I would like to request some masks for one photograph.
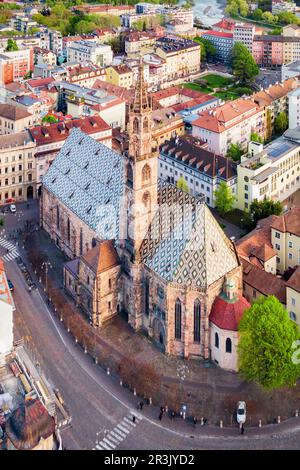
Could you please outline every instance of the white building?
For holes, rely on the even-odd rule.
[[[233,32],[233,45],[237,42],[241,42],[246,46],[248,50],[252,53],[253,47],[253,40],[255,33],[255,26],[250,24],[242,23],[236,23]]]
[[[237,207],[241,210],[249,210],[251,203],[255,200],[261,201],[265,198],[276,200],[283,202],[295,192],[300,189],[300,129],[286,131],[285,135],[280,137],[264,147],[260,144],[250,142],[248,156],[241,156],[241,163],[237,167],[238,181],[238,200]]]
[[[4,264],[0,258],[0,360],[7,354],[11,352],[13,348],[13,315],[14,305],[10,290],[8,284],[7,278],[5,273]]]
[[[289,127],[290,129],[294,129],[299,126],[300,126],[300,88],[298,88],[288,94],[288,99],[289,123]]]
[[[67,52],[67,60],[73,62],[80,62],[78,63],[90,62],[97,65],[102,67],[106,67],[112,64],[113,56],[112,49],[110,45],[98,44],[98,45],[92,42],[84,41],[75,41],[68,47]]]
[[[161,145],[160,152],[158,174],[159,178],[176,185],[179,179],[184,179],[191,195],[204,197],[207,205],[211,207],[215,207],[215,190],[218,189],[220,182],[225,182],[231,189],[233,195],[235,196],[237,191],[237,167],[235,163],[224,157],[215,154],[207,150],[206,146],[200,145],[196,141],[192,141],[182,138],[177,137]]]

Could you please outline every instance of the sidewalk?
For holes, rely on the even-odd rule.
[[[235,426],[235,410],[238,400],[245,400],[247,404],[247,421],[258,433],[258,423],[261,418],[263,424],[272,423],[277,416],[281,416],[282,421],[295,415],[295,411],[299,406],[300,392],[299,387],[266,393],[255,384],[246,382],[237,374],[223,371],[213,364],[208,368],[204,367],[204,362],[200,360],[184,360],[164,355],[153,345],[151,341],[140,334],[135,333],[122,318],[117,318],[99,331],[91,329],[93,335],[97,337],[97,346],[100,346],[102,356],[105,365],[111,367],[112,372],[120,374],[120,365],[132,358],[140,364],[154,368],[159,376],[160,386],[156,398],[157,403],[167,403],[167,397],[171,397],[173,402],[188,404],[188,415],[196,416],[199,423],[202,416],[208,418],[210,424],[218,425],[222,419],[224,426],[229,426],[236,431]],[[62,289],[62,264],[66,259],[62,254],[43,232],[39,231],[30,235],[30,244],[26,244],[27,255],[35,253],[35,261],[49,260],[53,268],[49,270],[49,280],[57,289],[65,304],[72,315],[85,324],[86,328],[90,329],[85,316],[77,310],[74,304]],[[180,381],[178,375],[183,366],[187,375],[185,381]],[[219,432],[224,433],[224,429]]]

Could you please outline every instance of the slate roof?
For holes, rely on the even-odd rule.
[[[44,177],[43,182],[44,187],[58,199],[95,232],[100,239],[116,239],[119,234],[120,201],[123,194],[123,162],[121,156],[102,144],[88,136],[79,129],[75,127]]]
[[[232,243],[227,237],[203,201],[194,197],[172,185],[165,182],[160,182],[161,186],[158,199],[159,209],[155,215],[140,249],[140,255],[142,260],[148,268],[154,271],[167,281],[199,288],[206,288],[239,265],[238,258]]]

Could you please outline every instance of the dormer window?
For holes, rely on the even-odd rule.
[[[54,184],[56,180],[56,177],[54,177],[52,181],[52,184]]]
[[[84,169],[87,169],[89,165],[89,162],[85,162],[87,163],[85,164]]]
[[[86,189],[87,191],[90,186],[90,182],[88,182],[85,187],[85,191]]]
[[[66,170],[65,175],[68,175],[70,172],[70,168]]]
[[[89,214],[91,212],[92,206],[89,206],[87,209],[87,213]]]
[[[69,199],[71,199],[74,195],[74,191],[69,195]]]

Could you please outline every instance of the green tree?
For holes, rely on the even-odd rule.
[[[254,59],[252,55],[244,44],[240,42],[236,42],[233,48],[232,58],[233,72],[234,75],[243,85],[250,84],[254,81],[255,76],[259,74],[259,68]]]
[[[2,218],[0,218],[0,227],[3,227],[5,222],[4,223],[4,219]]]
[[[42,118],[42,122],[53,123],[57,123],[58,121],[58,119],[54,117],[56,116],[51,115],[47,115]]]
[[[216,56],[217,54],[217,50],[213,43],[207,39],[200,37],[196,37],[195,36],[194,41],[199,43],[201,47],[201,61],[204,61],[205,59],[209,60],[213,60]]]
[[[234,207],[235,201],[235,197],[233,196],[231,188],[225,183],[227,182],[222,181],[219,185],[218,189],[214,191],[215,201],[215,205],[220,215],[223,216],[227,213],[232,211]]]
[[[251,133],[250,137],[250,141],[255,142],[262,143],[263,141],[262,137],[257,133],[253,132],[254,133]]]
[[[231,159],[234,161],[239,161],[241,156],[244,152],[241,147],[240,144],[235,144],[231,143],[227,151],[226,157]]]
[[[271,215],[279,215],[282,213],[283,207],[280,201],[272,201],[274,200],[268,198],[264,198],[264,200],[260,201],[256,200],[256,199],[251,203],[250,208],[250,212],[253,220],[255,224],[256,224],[258,220],[265,218]]]
[[[266,389],[272,389],[280,387],[295,385],[300,375],[300,366],[298,363],[297,351],[295,352],[296,341],[299,340],[299,330],[297,324],[291,321],[286,310],[275,296],[266,297],[262,296],[248,309],[244,313],[239,325],[240,340],[238,346],[239,370],[246,380],[256,382]]]
[[[267,11],[262,14],[262,19],[267,22],[272,24],[277,22],[275,21],[278,20],[278,17],[275,17],[271,12]]]
[[[284,112],[280,112],[276,117],[274,121],[274,129],[276,134],[283,134],[283,132],[287,129],[288,125],[288,120],[287,116]]]
[[[257,21],[263,20],[262,19],[263,11],[259,8],[258,8],[254,10],[252,14],[252,18]]]
[[[277,14],[278,18],[278,22],[281,24],[287,25],[290,24],[294,24],[298,25],[300,23],[300,19],[294,14],[290,12],[286,11],[285,11]]]
[[[6,51],[17,51],[19,50],[16,42],[14,39],[9,38],[7,41],[7,44]]]
[[[189,192],[189,188],[188,184],[183,176],[182,176],[178,179],[177,184],[177,188],[183,191],[188,192]]]

